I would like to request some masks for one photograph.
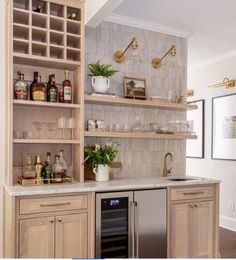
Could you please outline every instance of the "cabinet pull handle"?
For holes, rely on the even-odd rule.
[[[196,208],[199,206],[196,204],[193,206]]]
[[[187,195],[195,195],[204,194],[204,192],[200,191],[198,192],[185,192],[182,194]]]
[[[134,202],[135,210],[135,225],[136,241],[136,258],[139,258],[139,205],[137,201]]]
[[[130,203],[130,225],[131,241],[131,251],[132,255],[131,258],[135,258],[135,244],[134,223],[135,218],[134,213],[134,203],[132,200]]]
[[[40,207],[45,207],[60,206],[64,206],[71,205],[71,203],[69,202],[65,202],[67,203],[61,203],[47,204],[40,204]]]

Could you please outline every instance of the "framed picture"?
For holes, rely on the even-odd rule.
[[[217,97],[212,99],[212,159],[225,160],[236,160],[236,114],[236,94],[231,94],[223,96]]]
[[[204,128],[205,122],[205,101],[203,100],[199,100],[191,102],[187,103],[189,104],[194,103],[199,107],[195,110],[191,110],[187,111],[187,120],[193,120],[194,122],[194,129],[198,138],[194,140],[187,140],[186,145],[186,157],[189,158],[204,158],[204,138],[205,132]]]
[[[123,79],[124,85],[124,96],[128,98],[145,99],[146,99],[147,94],[146,93],[146,81],[145,79],[133,78],[128,77],[124,77]]]

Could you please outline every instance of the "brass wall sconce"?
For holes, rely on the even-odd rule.
[[[138,45],[136,37],[133,37],[131,41],[124,51],[123,52],[121,51],[117,51],[114,55],[114,59],[117,63],[121,63],[124,62],[125,58],[125,53],[129,50],[127,49],[132,48],[133,50],[138,48]]]
[[[220,87],[231,88],[235,86],[235,80],[229,80],[228,78],[224,78],[223,82],[221,83],[210,85],[207,87],[211,87],[215,88]]]
[[[174,45],[172,45],[170,49],[164,54],[162,58],[157,58],[157,57],[152,60],[152,66],[156,69],[160,68],[162,64],[162,62],[169,54],[173,57],[176,56],[176,46]]]
[[[187,97],[191,97],[194,96],[194,90],[192,89],[187,89]]]

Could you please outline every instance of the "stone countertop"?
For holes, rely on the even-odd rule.
[[[8,186],[4,185],[6,190],[10,196],[21,196],[44,195],[48,195],[69,193],[88,192],[108,192],[128,190],[148,189],[159,188],[164,188],[172,186],[202,185],[209,184],[219,183],[221,181],[217,180],[209,179],[190,176],[185,176],[188,178],[192,178],[192,180],[184,181],[172,181],[167,178],[163,177],[154,177],[136,178],[114,179],[107,182],[103,182],[87,181],[83,183],[75,182],[77,183],[60,185],[58,184],[54,185],[36,186],[25,187],[20,185]]]

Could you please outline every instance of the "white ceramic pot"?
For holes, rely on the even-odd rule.
[[[109,89],[110,85],[110,79],[102,76],[93,76],[92,79],[92,86],[94,91],[96,92],[100,92],[104,93]]]
[[[97,168],[98,169],[94,168],[93,171],[95,175],[95,180],[99,182],[109,181],[109,169],[108,165],[105,165],[99,164]]]

